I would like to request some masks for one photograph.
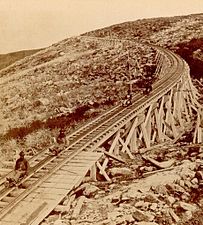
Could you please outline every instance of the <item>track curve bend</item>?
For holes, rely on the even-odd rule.
[[[154,45],[146,44],[149,46],[154,48],[159,51],[168,59],[170,63],[164,71],[165,75],[153,85],[153,90],[149,95],[145,96],[139,93],[134,96],[132,105],[124,109],[121,105],[114,107],[84,126],[75,131],[69,135],[70,145],[60,153],[57,157],[48,155],[46,150],[44,151],[37,156],[31,161],[32,171],[29,176],[25,178],[22,182],[26,182],[29,186],[26,188],[15,188],[7,189],[3,187],[3,182],[1,182],[0,191],[0,221],[3,221],[8,213],[12,212],[13,208],[17,207],[18,203],[22,200],[53,174],[58,171],[72,159],[76,155],[84,151],[94,151],[113,135],[129,121],[144,111],[149,106],[152,101],[156,102],[160,97],[164,95],[185,76],[189,75],[189,69],[186,63],[178,56],[170,51]],[[118,42],[118,40],[109,40],[112,41]],[[108,39],[103,41],[109,41]]]

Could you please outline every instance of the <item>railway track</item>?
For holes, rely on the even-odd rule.
[[[58,156],[49,155],[47,150],[45,150],[29,160],[32,168],[31,173],[21,183],[23,184],[18,188],[13,187],[9,189],[3,187],[4,176],[0,180],[0,222],[4,217],[9,212],[23,199],[54,173],[71,160],[76,155],[83,151],[93,151],[112,136],[118,129],[122,127],[149,106],[151,101],[156,101],[158,98],[166,93],[180,80],[185,68],[185,64],[181,58],[167,50],[155,46],[149,45],[148,46],[154,47],[163,53],[169,61],[169,64],[165,76],[153,85],[153,91],[147,96],[138,93],[133,98],[133,104],[126,108],[119,106],[114,107],[92,121],[72,133],[68,137],[70,141],[69,146],[62,151]]]

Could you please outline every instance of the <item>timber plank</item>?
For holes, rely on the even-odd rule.
[[[35,192],[38,192],[40,194],[41,192],[43,198],[43,194],[47,193],[52,194],[61,195],[65,195],[69,189],[68,187],[65,189],[66,188],[62,189],[48,188],[43,187],[39,187]]]
[[[31,193],[22,201],[17,204],[15,208],[12,209],[10,213],[6,214],[2,221],[3,221],[2,225],[37,225],[57,206],[60,202],[73,188],[81,183],[83,178],[91,167],[104,153],[90,153],[84,152],[78,155],[82,158],[81,159],[76,156],[58,171],[57,171]]]
[[[19,202],[18,206],[20,207],[15,207],[10,214],[9,212],[4,219],[4,221],[9,222],[15,222],[15,224],[20,224],[17,222],[23,219],[21,218],[24,218],[31,212],[37,208],[38,208],[40,204],[42,204],[41,199],[41,201],[31,202],[33,203],[29,202],[24,202],[26,201]]]

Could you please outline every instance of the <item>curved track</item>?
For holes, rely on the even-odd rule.
[[[170,66],[167,67],[166,74],[160,80],[153,85],[153,90],[147,97],[137,93],[133,98],[133,104],[126,108],[119,106],[114,107],[89,123],[85,125],[69,135],[70,145],[57,156],[50,156],[47,151],[41,152],[30,160],[32,169],[31,174],[22,181],[23,185],[26,180],[26,189],[22,184],[22,188],[13,188],[7,189],[3,187],[3,182],[5,178],[0,179],[0,220],[19,202],[35,189],[38,185],[42,183],[56,171],[60,171],[60,168],[76,155],[83,151],[93,151],[105,141],[113,135],[117,130],[125,125],[129,121],[148,107],[151,101],[155,101],[169,91],[176,83],[180,81],[181,77],[185,72],[186,68],[184,61],[180,57],[169,51],[156,46],[149,45],[147,46],[153,47],[162,52],[170,62]]]

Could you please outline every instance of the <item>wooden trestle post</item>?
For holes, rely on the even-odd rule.
[[[203,132],[202,123],[203,117],[202,112],[199,107],[193,93],[192,85],[189,80],[191,78],[187,77],[182,79],[163,95],[156,99],[156,101],[150,102],[142,112],[129,120],[112,135],[110,148],[103,151],[104,155],[106,156],[103,162],[97,162],[92,168],[90,173],[93,180],[96,180],[96,171],[99,171],[105,177],[107,181],[111,180],[105,171],[109,161],[109,157],[123,163],[121,156],[125,153],[132,159],[134,158],[133,153],[139,152],[139,149],[144,147],[149,148],[156,143],[157,144],[166,141],[172,141],[177,139],[180,132],[182,132],[187,124],[191,122],[194,111],[197,113],[197,118],[193,141],[195,143],[201,143],[203,140]]]

